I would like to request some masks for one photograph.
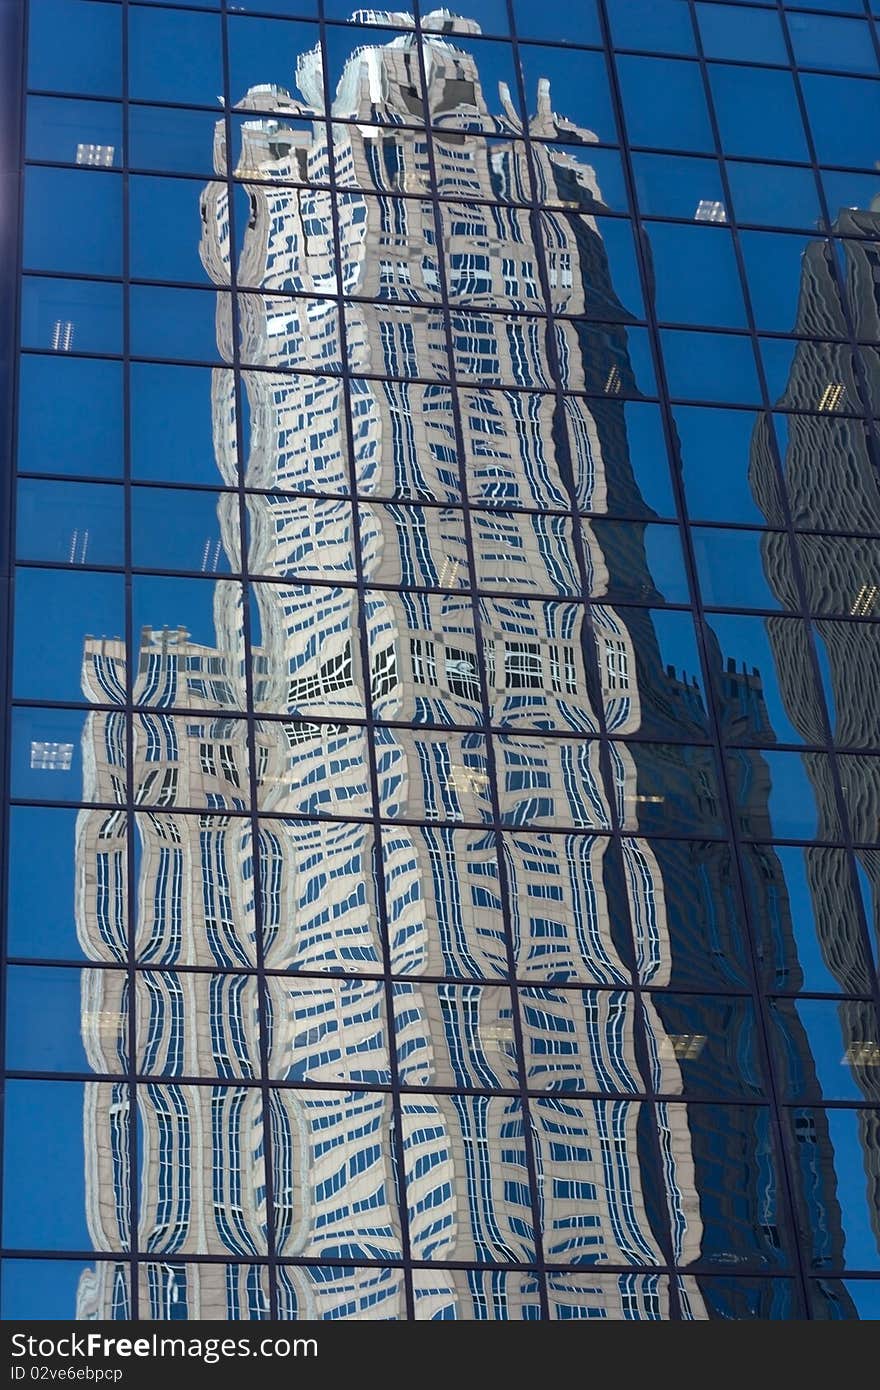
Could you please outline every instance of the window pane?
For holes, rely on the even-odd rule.
[[[756,373],[752,344],[747,338],[731,335],[662,330],[660,334],[670,393],[678,399],[754,405],[760,402],[761,394]]]
[[[503,987],[448,984],[422,985],[398,983],[394,987],[394,1014],[398,1072],[402,1084],[497,1090],[519,1087],[520,1070],[511,992]]]
[[[22,285],[21,335],[23,347],[59,353],[76,352],[118,354],[122,351],[122,287],[108,282],[26,276]]]
[[[786,63],[787,55],[778,15],[768,11],[741,6],[737,9],[725,5],[700,2],[695,6],[705,55],[710,58],[718,58],[750,61]]]
[[[125,621],[123,576],[95,572],[21,568],[16,579],[14,679],[15,694],[21,698],[66,701],[96,700],[106,702],[109,694],[92,683],[93,660],[109,656],[111,663],[122,657],[123,672]],[[56,634],[51,646],[46,644],[42,616],[52,612]],[[117,703],[125,697],[121,689],[111,701]]]
[[[537,1277],[530,1274],[497,1270],[456,1270],[439,1268],[435,1270],[418,1269],[413,1271],[416,1320],[457,1318],[466,1321],[491,1319],[528,1320],[540,1317],[540,1302]]]
[[[11,1081],[7,1084],[4,1159],[4,1228],[11,1247],[28,1250],[88,1250],[97,1239],[104,1249],[124,1251],[130,1242],[130,1213],[126,1199],[130,1169],[129,1140],[129,1089],[127,1083],[84,1083],[69,1081]],[[101,1173],[112,1180],[114,1172],[119,1183],[119,1200],[96,1214],[94,1230],[87,1223],[87,1201],[101,1184]]]
[[[720,227],[688,227],[651,223],[648,231],[656,280],[655,299],[658,318],[675,323],[698,323],[731,327],[745,327],[746,317],[739,275],[730,234]]]
[[[802,75],[801,80],[819,162],[867,168],[873,165],[869,128],[877,121],[880,110],[880,82],[806,73]]]
[[[809,155],[792,77],[787,71],[719,65],[709,64],[710,79],[723,148],[725,154],[807,162]]]
[[[788,19],[795,59],[799,66],[824,68],[846,72],[877,74],[877,62],[868,21],[792,14]]]
[[[4,1319],[27,1321],[37,1318],[51,1318],[60,1321],[72,1318],[83,1305],[83,1291],[99,1284],[121,1317],[129,1317],[130,1268],[128,1264],[109,1260],[93,1261],[94,1268],[84,1267],[80,1261],[64,1259],[15,1259],[2,1261],[3,1280],[0,1307]]]
[[[784,516],[780,501],[768,418],[748,411],[718,410],[682,406],[675,409],[674,416],[680,447],[687,503],[691,519],[755,523],[783,524]],[[757,485],[758,471],[749,466],[752,457],[761,463],[760,490]]]
[[[128,1068],[126,971],[60,969],[40,966],[10,966],[7,975],[7,1065],[13,1070],[49,1072],[86,1072],[119,1073]],[[85,1002],[81,1002],[81,991],[88,991]]]
[[[27,99],[26,118],[26,155],[29,159],[117,168],[122,162],[122,124],[121,107],[110,102],[32,96]]]
[[[31,88],[110,96],[119,95],[121,90],[121,11],[117,6],[91,3],[87,0],[36,0],[30,11],[28,81]]]
[[[214,377],[208,369],[135,362],[130,367],[131,464],[133,478],[140,480],[216,485],[222,482],[236,484],[237,445],[234,430],[225,433],[219,463],[216,458],[213,432],[212,389],[218,412],[222,401],[235,411],[231,372],[218,372]]]
[[[214,138],[219,119],[212,113],[130,104],[129,109],[129,158],[132,168],[209,175],[213,172],[224,173],[223,167],[216,168],[214,157]]]
[[[821,743],[825,741],[824,708],[813,674],[811,645],[805,624],[794,618],[712,614],[709,619],[712,642],[712,661],[717,703],[726,740],[733,743],[753,744],[798,742]]]
[[[23,480],[19,483],[17,498],[17,553],[19,559],[48,561],[72,565],[96,564],[122,567],[124,560],[124,521],[122,488],[112,485],[32,480]]]
[[[710,151],[714,148],[699,66],[676,60],[622,56],[617,61],[623,95],[625,120],[629,139],[637,145],[683,150]]]
[[[790,1320],[803,1316],[794,1281],[784,1278],[764,1279],[749,1277],[681,1276],[679,1293],[682,1309],[682,1317],[686,1320],[744,1320],[754,1318],[765,1320]]]
[[[534,1238],[524,1136],[525,1123],[519,1099],[488,1095],[451,1097],[439,1095],[422,1098],[406,1097],[401,1101],[405,1184],[413,1257],[420,1260],[444,1258],[498,1264],[534,1259]],[[474,1156],[478,1163],[467,1163],[466,1153]]]
[[[686,1265],[698,1260],[710,1265],[726,1265],[734,1254],[737,1260],[772,1269],[785,1266],[792,1257],[775,1151],[770,1113],[762,1106],[695,1104],[685,1107],[674,1104],[658,1107],[662,1145],[686,1144],[692,1155],[693,1169],[673,1171],[667,1197],[672,1219],[695,1202],[701,1219],[686,1228],[680,1238],[680,1262]]]
[[[874,1109],[795,1109],[788,1112],[788,1137],[796,1183],[797,1213],[802,1234],[807,1244],[812,1268],[818,1271],[827,1266],[871,1270],[880,1269],[880,1243],[871,1218],[873,1203],[872,1153],[876,1147],[878,1112]]]
[[[704,220],[708,215],[717,220],[726,221],[727,215],[724,206],[724,195],[719,166],[714,159],[653,154],[634,154],[633,163],[638,199],[642,214]]]
[[[644,1021],[647,1034],[653,1087],[662,1093],[709,1099],[729,1099],[762,1096],[766,1088],[760,1061],[756,1018],[752,1002],[743,998],[670,993],[658,990],[643,996]]]
[[[769,166],[732,159],[726,166],[737,220],[741,225],[752,223],[778,227],[797,227],[809,231],[816,227],[820,214],[815,175],[809,169],[779,165]]]
[[[771,1000],[771,1041],[777,1055],[777,1064],[787,1100],[873,1100],[873,1070],[880,1055],[880,1022],[872,1005],[859,1001],[795,1000]]]
[[[157,8],[151,9],[136,7],[129,13],[129,94],[134,100],[163,101],[216,106],[223,88],[219,18],[212,15]]]
[[[25,181],[24,262],[28,269],[75,272],[80,274],[119,275],[122,269],[122,187],[120,178],[108,173],[38,168],[29,168]],[[56,234],[59,220],[63,222],[65,233],[63,239]]]
[[[609,0],[608,7],[614,44],[622,48],[642,48],[650,51],[689,54],[695,53],[695,43],[688,5],[680,0]]]
[[[835,840],[841,837],[841,826],[832,784],[830,762],[826,755],[813,752],[764,751],[759,754],[744,750],[727,753],[728,778],[733,788],[737,816],[742,833],[748,837],[762,838]]]
[[[273,1148],[276,1201],[282,1217],[276,1227],[280,1255],[301,1251],[319,1259],[322,1254],[336,1258],[341,1251],[356,1259],[384,1260],[401,1258],[400,1220],[397,1205],[393,1137],[392,1098],[386,1093],[283,1089],[274,1094],[273,1119],[281,1139]],[[320,1196],[328,1182],[335,1182],[341,1162],[357,1181],[339,1190],[329,1220],[323,1220]]]

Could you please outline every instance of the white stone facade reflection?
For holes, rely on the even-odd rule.
[[[407,1202],[409,1251],[416,1261],[533,1262],[540,1237],[548,1264],[660,1265],[665,1258],[649,1218],[640,1165],[640,1079],[627,996],[552,989],[555,983],[623,987],[631,977],[612,928],[604,861],[610,817],[596,743],[540,734],[595,735],[599,727],[583,666],[582,574],[563,521],[520,508],[604,510],[609,467],[588,401],[529,390],[585,389],[585,353],[566,322],[549,357],[543,320],[523,315],[545,307],[533,227],[540,226],[553,310],[589,316],[588,274],[607,280],[589,141],[554,113],[547,83],[537,91],[530,158],[508,92],[491,119],[473,57],[439,35],[422,41],[435,138],[398,123],[417,120],[418,50],[414,35],[354,53],[326,114],[318,55],[299,60],[300,103],[273,88],[251,90],[235,172],[248,208],[235,268],[241,397],[230,365],[213,373],[216,460],[224,483],[235,486],[239,439],[245,440],[252,666],[244,669],[245,622],[236,582],[216,583],[216,647],[197,647],[186,632],[144,630],[139,647],[131,765],[136,807],[133,854],[121,814],[83,811],[78,829],[78,932],[90,959],[125,964],[129,931],[142,974],[132,1035],[127,978],[106,970],[85,971],[87,1054],[98,1072],[136,1045],[139,1069],[160,1078],[139,1088],[140,1252],[156,1257],[141,1285],[142,1316],[259,1317],[269,1308],[260,1275],[234,1262],[266,1254],[269,1177],[276,1256],[351,1263],[285,1267],[277,1277],[282,1317],[405,1317],[402,1271],[356,1266],[404,1255],[398,1198]],[[125,1248],[130,1188],[128,1088],[90,1087],[85,1119],[89,1221],[96,1250]],[[417,1316],[536,1316],[533,1279],[438,1269],[416,1274]],[[641,979],[663,985],[670,967],[660,871],[647,843],[631,842],[626,887]],[[608,604],[593,613],[605,721],[614,735],[638,731],[641,707],[632,637]],[[649,1275],[591,1281],[558,1275],[553,1307],[604,1309],[603,1316],[664,1316],[666,1283]],[[124,803],[128,770],[123,712],[91,714],[85,737],[86,799]],[[701,1231],[687,1128],[671,1125],[661,1159],[679,1260],[695,1257]],[[228,186],[218,178],[203,194],[203,264],[219,286],[231,282]],[[92,699],[121,700],[126,675],[122,643],[88,642],[82,684]],[[109,1263],[81,1280],[79,1317],[121,1316],[120,1283]],[[620,744],[614,774],[621,821],[636,794],[636,765]],[[607,558],[588,524],[581,565],[597,594]],[[516,1022],[504,980],[511,962],[535,993]],[[571,204],[534,222],[504,199],[532,196]],[[474,1094],[404,1093],[396,1121],[389,1090],[394,1077],[407,1087],[458,1086]],[[219,294],[218,342],[233,362],[229,295]],[[491,506],[461,530],[462,479],[472,499]],[[480,598],[475,632],[471,565],[482,588],[522,597]],[[138,921],[126,923],[129,864],[135,865]],[[244,712],[250,690],[258,721],[251,763]],[[526,1118],[517,1092],[524,1073],[538,1092]],[[262,820],[256,846],[246,814],[253,789]],[[331,128],[337,195],[300,184],[329,181]],[[484,707],[506,734],[485,748]],[[654,1047],[653,1084],[677,1064]],[[182,1255],[226,1256],[229,1265],[174,1263]],[[434,188],[450,199],[440,213],[417,195]],[[419,986],[428,974],[452,975],[462,984]],[[493,831],[493,777],[506,836]],[[215,966],[228,974],[179,974],[181,965]],[[444,277],[452,309],[447,320],[437,305]],[[232,510],[223,533],[237,566]],[[612,1092],[614,1099],[580,1100],[574,1090]],[[253,967],[273,969],[261,997]],[[384,721],[370,748],[367,718]],[[386,994],[386,972],[408,980]],[[263,1094],[259,1079],[292,1083]],[[450,345],[459,386],[448,383]],[[217,172],[225,173],[221,122]]]

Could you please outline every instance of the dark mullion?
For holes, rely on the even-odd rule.
[[[7,957],[7,966],[42,970],[68,970],[123,971],[125,966],[115,961],[85,961],[81,958],[11,955]],[[257,966],[217,965],[162,965],[140,960],[135,967],[139,976],[164,975],[257,976]],[[752,999],[749,988],[721,984],[704,987],[684,983],[665,985],[640,985],[641,992],[653,997],[686,995],[701,998]],[[500,988],[508,983],[508,976],[468,975],[396,972],[393,982]],[[631,984],[611,985],[569,980],[550,982],[518,975],[515,982],[520,990],[551,988],[567,993],[630,994],[636,987]],[[869,991],[796,990],[780,988],[767,993],[774,999],[797,1001],[825,1001],[841,1003],[873,1002]],[[328,981],[327,972],[314,969],[291,972],[279,967],[267,967],[266,977],[283,979],[292,985],[301,980]],[[385,975],[377,971],[346,971],[345,979],[379,982]]]
[[[521,1272],[538,1275],[544,1272],[581,1276],[591,1281],[606,1275],[673,1275],[677,1272],[664,1264],[641,1266],[606,1263],[597,1266],[560,1263],[538,1268],[534,1262],[515,1261],[494,1263],[450,1260],[442,1263],[414,1260],[411,1268],[434,1272],[447,1270],[489,1272]],[[174,1253],[172,1257],[158,1252],[153,1255],[141,1255],[138,1261],[139,1266],[172,1263],[192,1265],[241,1265],[266,1267],[265,1256]],[[793,1280],[790,1272],[769,1269],[760,1265],[739,1266],[735,1275],[722,1265],[696,1263],[687,1267],[687,1275],[725,1279]],[[400,1259],[382,1261],[373,1259],[354,1262],[336,1257],[321,1260],[306,1256],[285,1256],[277,1264],[300,1268],[336,1268],[344,1270],[403,1268]],[[120,1258],[107,1252],[66,1250],[60,1251],[11,1248],[2,1255],[11,1259],[115,1262]],[[825,1270],[813,1278],[830,1279],[859,1278],[876,1281],[878,1277],[876,1270]]]
[[[516,827],[507,822],[496,821],[437,820],[428,822],[410,817],[402,817],[381,823],[395,830],[405,826],[419,828],[434,828],[445,825],[487,833],[492,830],[502,833],[515,831]],[[728,837],[718,832],[688,831],[630,830],[621,831],[622,840],[643,839],[660,841],[710,843],[728,843]],[[806,841],[803,836],[780,836],[771,841],[765,836],[742,835],[743,844],[776,844],[803,848],[806,843],[820,848],[845,849],[841,840],[817,839]],[[11,804],[35,808],[120,810],[119,806],[111,803],[52,800],[39,801],[16,797]],[[606,827],[570,826],[554,823],[533,826],[536,833],[565,834],[577,837],[608,838],[612,832]],[[269,818],[313,823],[372,824],[372,818],[364,816],[333,817],[310,814],[273,818],[270,812]],[[240,819],[250,816],[248,809],[225,808],[214,811],[209,807],[171,807],[172,814],[201,815],[211,814]],[[137,811],[167,813],[168,807],[138,805]],[[856,841],[857,849],[876,849],[874,842]],[[699,745],[710,749],[715,745]],[[764,753],[767,749],[751,750]]]
[[[132,599],[131,412],[130,328],[131,324],[130,286],[130,184],[127,169],[129,138],[128,80],[129,72],[129,2],[122,0],[122,91],[121,112],[122,134],[122,331],[123,449],[122,472],[124,528],[125,606],[125,677],[126,709],[123,713],[126,755],[125,781],[127,805],[123,809],[126,828],[126,874],[128,1030],[128,1072],[129,1116],[128,1151],[130,1194],[130,1251],[133,1258],[128,1265],[131,1280],[130,1305],[132,1320],[139,1320],[139,1292],[136,1259],[139,1249],[141,1210],[141,1170],[139,1162],[139,1091],[136,1080],[138,1068],[138,1021],[136,931],[138,904],[134,818],[129,809],[135,802],[134,717],[132,713],[137,675],[134,645]]]
[[[708,1091],[677,1092],[641,1086],[638,1090],[620,1091],[591,1089],[549,1091],[529,1087],[525,1094],[532,1099],[543,1097],[573,1103],[620,1102],[651,1105],[710,1106],[731,1112],[773,1110],[767,1096],[731,1095],[721,1098]],[[423,1097],[492,1097],[520,1099],[523,1093],[515,1086],[482,1088],[472,1086],[403,1084],[396,1088],[391,1082],[361,1083],[302,1079],[293,1084],[272,1082],[272,1094],[284,1095],[333,1094],[337,1095]],[[225,1091],[252,1091],[261,1089],[262,1084],[259,1078],[137,1072],[137,1085],[166,1088],[191,1087]],[[117,1084],[123,1073],[72,1070],[63,1072],[40,1070],[8,1069],[7,1079],[37,1083]],[[869,1101],[815,1096],[783,1102],[782,1112],[806,1107],[878,1113],[877,1103]],[[256,1255],[255,1259],[266,1260],[266,1255]]]
[[[12,630],[14,611],[14,568],[16,497],[16,441],[18,414],[18,369],[20,338],[21,263],[23,239],[24,128],[28,6],[8,2],[0,7],[0,177],[7,194],[0,206],[0,331],[9,350],[0,358],[0,398],[4,406],[0,437],[0,508],[6,519],[0,527],[0,687],[5,697],[0,748],[0,869],[4,884],[9,882],[10,787],[12,735]],[[6,1009],[6,969],[3,963],[0,977],[0,1072],[5,1065]],[[8,894],[0,892],[0,950],[5,959],[8,924]],[[6,1104],[0,1106],[0,1188],[5,1176]]]

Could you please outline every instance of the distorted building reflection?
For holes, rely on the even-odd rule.
[[[141,1317],[268,1317],[263,1256],[304,1262],[273,1265],[281,1317],[406,1317],[403,1258],[434,1264],[412,1276],[417,1317],[539,1317],[538,1280],[503,1265],[682,1267],[700,1259],[774,1267],[785,1257],[768,1111],[644,1101],[644,1092],[688,1099],[687,1076],[709,1037],[699,1000],[673,1007],[629,987],[748,988],[747,951],[711,756],[699,674],[666,661],[651,603],[664,603],[647,555],[648,509],[632,468],[624,402],[638,394],[628,346],[629,309],[618,300],[602,231],[602,191],[589,156],[595,137],[558,115],[542,80],[526,132],[503,85],[497,114],[464,41],[442,37],[450,15],[438,10],[424,29],[352,53],[328,111],[318,51],[297,62],[300,99],[267,85],[245,95],[230,210],[225,122],[217,124],[216,175],[202,196],[202,263],[218,287],[218,367],[210,399],[218,473],[234,489],[243,457],[249,606],[236,579],[215,582],[215,646],[196,644],[186,629],[143,628],[137,644],[130,729],[121,710],[91,712],[85,736],[85,800],[123,805],[133,784],[136,847],[130,851],[121,812],[82,811],[77,832],[79,940],[94,962],[129,964],[125,900],[135,874],[137,989],[124,971],[84,971],[84,1041],[96,1073],[123,1061],[151,1079],[138,1085],[136,1144],[128,1083],[86,1088],[88,1225],[97,1251],[127,1249],[137,1149]],[[667,1317],[668,1280],[652,1273],[595,1277],[560,1271],[548,1278],[552,1316]],[[122,641],[87,642],[82,687],[96,704],[123,704],[128,674]],[[80,1281],[79,1317],[127,1317],[130,1295],[121,1266],[106,1260]],[[742,1092],[766,1098],[750,1013],[741,1012],[730,1036],[742,1039]],[[763,756],[747,751],[738,803],[757,822],[768,813]],[[758,672],[729,679],[730,705],[767,724]],[[791,960],[784,878],[769,854],[765,894],[776,902],[781,955]],[[239,569],[238,492],[222,500],[220,530],[231,569]],[[686,1317],[707,1316],[695,1278],[675,1294]]]
[[[880,864],[875,847],[880,816],[880,760],[858,753],[880,743],[876,693],[880,676],[880,627],[877,623],[876,542],[866,537],[880,527],[880,486],[875,459],[858,411],[876,409],[873,355],[855,356],[845,343],[801,340],[794,348],[790,375],[778,405],[796,413],[786,415],[781,461],[793,524],[800,532],[793,547],[781,532],[766,531],[761,545],[768,588],[784,608],[801,605],[812,615],[833,743],[852,751],[839,759],[839,792],[825,757],[802,758],[818,813],[818,837],[821,841],[839,839],[838,796],[847,818],[866,892],[865,915],[847,856],[815,846],[803,850],[819,946],[827,972],[842,993],[870,994],[880,912]],[[795,333],[875,342],[879,327],[876,242],[880,232],[880,206],[875,199],[868,209],[842,208],[830,229],[834,240],[809,242],[804,248]],[[795,1124],[799,1169],[799,1196],[808,1228],[814,1231],[814,1267],[844,1264],[844,1247],[839,1232],[839,1208],[834,1153],[823,1112],[817,1111]],[[810,693],[816,681],[805,647],[791,640],[793,625],[772,617],[767,623],[781,694],[790,722],[806,743],[817,740]],[[838,1005],[842,1055],[865,1102],[880,1101],[880,1077],[877,1016],[874,1004],[855,1000]],[[775,454],[765,426],[757,428],[753,441],[749,474],[753,493],[771,526],[779,520],[774,502]],[[876,1111],[864,1107],[856,1113],[867,1193],[876,1193],[880,1174],[880,1137]],[[868,1200],[873,1237],[880,1252],[880,1209]],[[799,1044],[793,1056],[809,1057],[808,1047]],[[850,1297],[841,1285],[839,1300]]]

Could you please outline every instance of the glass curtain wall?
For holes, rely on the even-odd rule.
[[[880,902],[880,490],[875,417],[880,411],[880,5],[874,0],[757,4],[679,0],[460,0],[461,7],[353,8],[347,0],[31,1],[27,4],[9,745],[2,1317],[109,1319],[850,1319],[880,1317],[880,1031],[876,950]]]

